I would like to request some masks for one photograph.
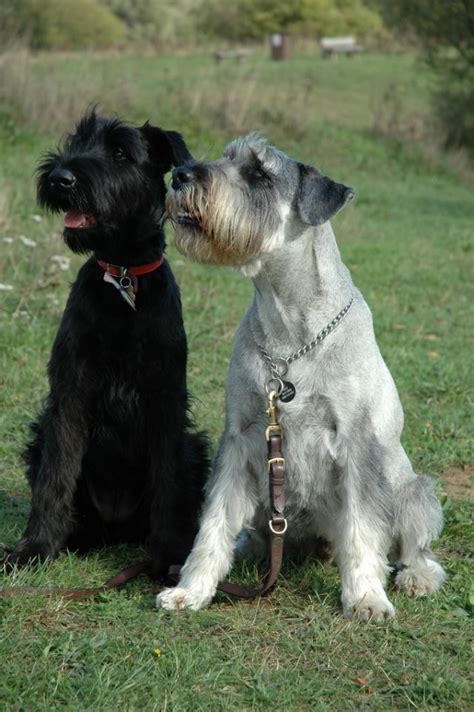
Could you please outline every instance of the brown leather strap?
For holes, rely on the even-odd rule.
[[[281,451],[282,440],[280,427],[276,425],[269,428],[268,441],[268,465],[271,517],[269,525],[271,535],[270,558],[270,568],[259,587],[251,588],[225,581],[219,583],[217,587],[222,592],[239,597],[248,598],[266,595],[276,583],[282,564],[284,536],[287,528],[287,524],[284,514],[285,499],[284,495],[285,473],[285,460]],[[143,561],[124,569],[115,576],[107,580],[102,586],[95,588],[83,588],[65,589],[58,587],[20,587],[0,588],[0,598],[9,598],[19,595],[59,595],[67,599],[80,599],[91,597],[112,587],[121,586],[141,574],[150,572],[150,561]],[[177,583],[182,566],[170,566],[168,573],[169,577]]]
[[[281,569],[284,537],[287,527],[287,523],[284,517],[284,508],[285,502],[284,493],[285,471],[285,462],[281,450],[282,435],[278,432],[271,432],[268,441],[268,459],[271,517],[269,525],[271,535],[270,556],[270,568],[260,586],[252,588],[225,581],[219,582],[217,589],[227,594],[243,598],[253,598],[257,596],[263,596],[270,592],[276,582]],[[168,573],[175,582],[179,582],[179,576],[182,566],[171,566]]]
[[[283,536],[278,536],[272,535],[271,550],[271,560],[270,569],[264,578],[260,586],[256,587],[248,587],[238,584],[226,581],[222,581],[218,583],[217,588],[221,592],[241,598],[253,598],[257,596],[263,596],[270,592],[277,580],[281,568],[283,551]],[[182,566],[170,566],[168,573],[169,576],[175,583],[179,583],[179,578]]]
[[[76,600],[91,597],[99,593],[106,591],[111,588],[121,586],[143,573],[149,573],[150,569],[150,561],[141,561],[124,569],[114,576],[110,578],[101,586],[94,588],[75,588],[67,589],[59,587],[4,587],[0,588],[0,598],[12,598],[16,596],[34,596],[41,595],[45,596],[58,595],[68,600]]]

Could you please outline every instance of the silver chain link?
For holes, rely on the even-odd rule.
[[[288,357],[279,357],[273,358],[257,341],[257,346],[262,356],[269,366],[273,379],[280,381],[287,373],[289,365],[293,362],[306,354],[325,339],[338,325],[347,313],[355,300],[353,295],[348,303],[317,335],[313,340],[306,345],[302,347]],[[278,363],[284,363],[283,370],[279,368]]]

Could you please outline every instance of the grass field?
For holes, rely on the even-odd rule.
[[[358,199],[333,221],[344,259],[371,306],[380,346],[398,385],[406,416],[403,441],[416,469],[436,477],[447,523],[436,550],[450,577],[440,593],[428,599],[414,599],[389,591],[398,613],[395,623],[361,625],[343,621],[339,603],[339,579],[334,564],[285,565],[278,589],[263,601],[233,602],[221,594],[207,611],[171,615],[153,608],[152,586],[144,579],[86,602],[67,602],[58,597],[0,599],[0,710],[237,710],[471,709],[469,677],[474,593],[470,586],[473,531],[469,479],[472,469],[472,236],[473,217],[472,173],[463,157],[440,154],[433,139],[428,104],[430,79],[410,56],[365,55],[352,60],[326,61],[304,53],[284,63],[272,63],[257,52],[242,65],[215,66],[210,57],[24,56],[0,62],[0,245],[2,294],[0,529],[0,541],[14,543],[22,532],[30,505],[20,457],[30,423],[46,391],[45,366],[69,287],[81,260],[68,254],[60,236],[60,219],[35,215],[33,171],[40,152],[54,145],[87,105],[98,100],[105,111],[182,130],[194,155],[217,157],[228,139],[245,130],[259,129],[290,154],[324,169],[332,178],[356,187]],[[236,326],[251,298],[251,284],[235,272],[192,265],[170,247],[168,255],[182,289],[190,352],[189,375],[198,423],[208,429],[215,444],[223,425],[225,375]],[[58,561],[5,578],[2,585],[95,585],[144,554],[140,550],[119,546],[80,558],[66,553]],[[52,256],[71,256],[70,266],[62,271]],[[256,571],[241,570],[234,574],[255,582]]]

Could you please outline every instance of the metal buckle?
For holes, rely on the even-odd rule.
[[[288,524],[286,518],[284,518],[277,523],[279,524],[283,524],[283,528],[280,532],[274,529],[274,525],[272,520],[269,520],[269,526],[270,530],[273,534],[283,536],[287,530],[288,526]]]
[[[284,466],[285,464],[285,458],[283,457],[274,457],[269,459],[268,460],[268,472],[270,472],[272,464],[276,463],[280,464]]]

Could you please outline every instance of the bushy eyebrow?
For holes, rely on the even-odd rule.
[[[122,148],[128,157],[138,162],[139,161],[145,160],[147,153],[146,149],[136,129],[121,125],[116,124],[112,124],[104,128],[104,141],[107,146]]]

